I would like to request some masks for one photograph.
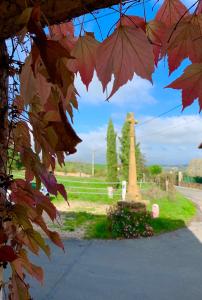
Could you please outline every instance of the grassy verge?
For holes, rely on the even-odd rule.
[[[185,227],[188,222],[193,218],[196,213],[196,208],[194,204],[189,200],[182,195],[178,193],[176,193],[174,199],[172,200],[168,198],[170,197],[165,197],[158,200],[152,200],[150,206],[150,210],[151,206],[154,202],[158,204],[160,208],[160,217],[152,220],[152,226],[157,234],[174,230]]]

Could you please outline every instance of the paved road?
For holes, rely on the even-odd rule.
[[[189,228],[147,239],[114,241],[99,241],[95,240],[91,241],[67,240],[64,242],[66,251],[64,255],[57,247],[52,248],[52,260],[50,263],[46,258],[42,257],[45,268],[46,278],[44,286],[41,288],[35,282],[31,281],[32,290],[32,294],[36,300],[133,300],[198,300],[202,299],[202,245],[197,235],[194,231],[191,224]],[[183,193],[191,197],[196,201],[200,202],[202,198],[202,192],[191,191],[183,189]],[[202,229],[201,223],[198,223],[200,233]],[[41,259],[36,258],[35,262],[41,263]]]

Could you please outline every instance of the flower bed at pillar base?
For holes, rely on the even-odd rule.
[[[109,209],[107,214],[109,222],[109,228],[112,233],[112,236],[116,238],[131,238],[148,237],[153,235],[154,233],[153,229],[151,225],[151,213],[146,211],[146,210],[135,211],[135,212],[129,207],[123,207],[119,205],[118,206],[114,206]]]

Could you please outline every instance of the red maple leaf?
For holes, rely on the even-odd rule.
[[[68,66],[72,71],[76,73],[79,72],[81,76],[81,79],[88,89],[89,84],[92,80],[94,71],[95,70],[96,60],[96,53],[99,43],[95,38],[93,33],[86,32],[84,36],[80,36],[75,44],[74,48],[71,52],[72,57],[76,58],[75,59],[69,61]]]
[[[185,5],[179,0],[164,0],[163,4],[162,5],[158,11],[156,15],[155,19],[164,23],[168,26],[170,26],[177,23],[184,14],[188,15],[189,14],[187,9]]]
[[[58,41],[59,41],[60,44],[69,51],[70,51],[73,49],[78,38],[74,36],[74,27],[72,22],[67,22],[61,24],[50,26],[49,29],[51,37],[51,39]]]
[[[56,219],[57,213],[55,206],[51,203],[50,198],[45,196],[39,191],[37,189],[33,189],[30,183],[22,179],[16,179],[12,182],[11,187],[11,193],[10,198],[12,202],[19,203],[23,203],[23,202],[32,207],[36,207],[37,211],[42,215],[43,210],[44,211],[48,214],[51,219],[52,220]],[[62,188],[58,187],[58,190]],[[65,196],[63,192],[64,197],[65,199]],[[55,183],[58,185],[60,184]],[[62,195],[61,191],[60,192]]]
[[[72,22],[72,21],[68,22],[67,22],[50,26],[49,28],[52,35],[55,39],[59,40],[64,37],[70,36],[74,36],[74,26]]]
[[[125,16],[122,16],[118,24],[119,27],[121,23],[122,26],[129,26],[138,27],[144,30],[145,32],[146,30],[146,23],[144,19],[138,16],[127,15],[123,15]]]
[[[135,72],[138,75],[151,81],[151,76],[154,70],[154,62],[152,46],[149,42],[143,30],[139,28],[128,26],[119,26],[110,37],[109,37],[99,46],[97,54],[97,62],[96,66],[97,74],[103,86],[103,90],[105,90],[113,75],[114,75],[114,81],[112,90],[109,99],[118,89],[118,88],[125,84],[128,80],[132,80]]]
[[[33,99],[37,94],[40,98],[40,102],[43,106],[46,102],[48,97],[49,97],[51,90],[51,83],[47,81],[47,79],[43,75],[46,71],[45,67],[41,61],[40,62],[39,55],[38,56],[38,57],[34,59],[34,64],[33,61],[33,55],[27,58],[24,65],[23,64],[22,70],[20,76],[21,83],[20,88],[21,96],[23,99],[26,105],[34,102],[37,100]],[[33,54],[36,52],[34,51],[31,53]],[[32,48],[36,50],[36,47]]]
[[[202,13],[202,1],[200,0],[199,0],[196,12],[196,14],[198,14]]]
[[[157,65],[159,58],[166,30],[166,28],[165,24],[160,21],[155,20],[148,22],[146,25],[146,34],[149,40],[152,44],[153,46],[154,60],[156,65]]]
[[[202,107],[202,63],[198,63],[200,64],[193,64],[187,67],[184,71],[183,75],[178,78],[173,82],[169,85],[167,87],[175,89],[181,89],[182,91],[182,97],[183,109],[188,106],[192,104],[194,100],[198,98],[200,109],[201,111]]]
[[[168,31],[165,38],[164,45],[162,51],[162,55],[168,55],[168,60],[170,74],[177,68],[178,68],[181,63],[185,58],[189,58],[193,63],[198,63],[202,61],[202,37],[201,33],[202,17],[196,15],[194,16],[189,16],[183,19],[177,26],[173,25]]]

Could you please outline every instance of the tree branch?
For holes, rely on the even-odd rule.
[[[119,3],[121,0],[40,0],[41,6],[42,11],[49,23],[51,25],[66,21],[93,11],[111,6]],[[17,32],[21,29],[16,23],[18,17],[26,7],[26,1],[28,6],[33,6],[34,1],[30,0],[25,1],[19,0],[2,0],[0,3],[1,20],[0,21],[0,39],[6,39],[15,36]],[[45,21],[43,25],[47,25]],[[128,0],[123,0],[124,3]],[[138,2],[138,0],[133,0],[136,1]]]
[[[0,158],[1,156],[0,165],[0,172],[6,172],[7,150],[7,146],[6,148],[7,143],[8,125],[8,62],[9,60],[6,46],[5,41],[0,41]]]

